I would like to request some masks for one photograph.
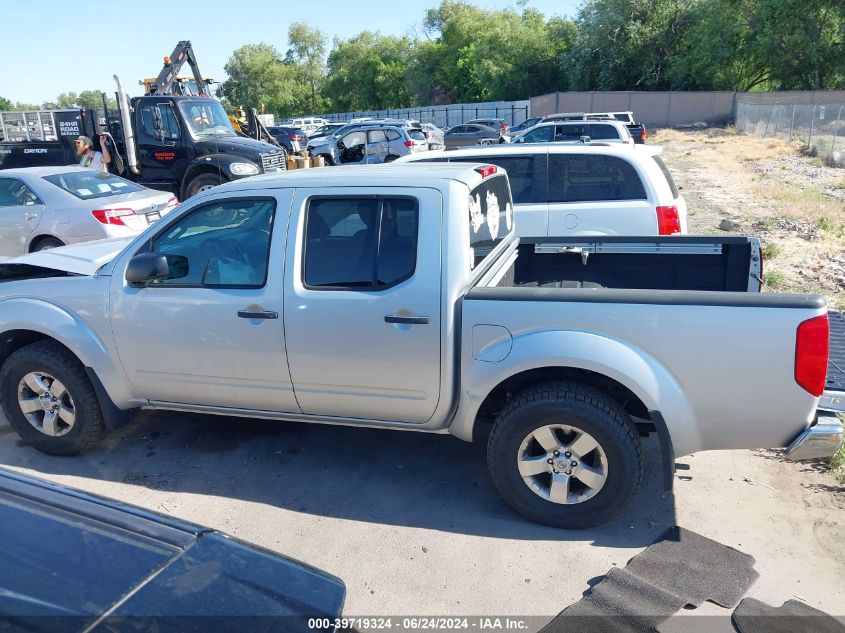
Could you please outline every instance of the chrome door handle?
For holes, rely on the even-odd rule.
[[[388,315],[383,318],[386,323],[397,324],[405,324],[420,325],[429,324],[429,317],[423,316],[402,316]]]
[[[241,310],[237,312],[238,317],[248,319],[278,319],[278,313],[274,311],[263,311]]]
[[[23,217],[25,218],[23,219],[29,220],[37,218],[38,216],[37,214],[29,213],[24,213]]]

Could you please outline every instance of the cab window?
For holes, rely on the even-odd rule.
[[[270,239],[275,211],[275,201],[271,199],[240,199],[208,203],[200,206],[166,228],[152,240],[149,251],[166,255],[170,269],[170,277],[148,283],[149,287],[160,286],[253,288],[263,287],[266,282],[270,247]]]

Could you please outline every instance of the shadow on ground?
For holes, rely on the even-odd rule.
[[[632,547],[646,546],[675,521],[673,495],[662,491],[657,440],[644,440],[647,470],[642,487],[629,508],[612,523],[586,531],[566,531],[535,524],[514,513],[499,496],[488,478],[483,447],[463,442],[449,436],[174,413],[144,412],[128,427],[109,435],[101,445],[79,457],[51,457],[23,444],[4,420],[0,430],[0,463],[43,473],[133,484],[155,490],[192,493],[252,501],[292,511],[333,518],[430,529],[495,538],[591,542],[597,546]]]

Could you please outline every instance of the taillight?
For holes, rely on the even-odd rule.
[[[300,135],[291,135],[290,138],[294,141],[298,141],[303,137]]]
[[[405,146],[409,148],[414,147],[415,143],[414,141],[410,140],[406,140],[404,143]]]
[[[497,173],[497,167],[494,165],[486,165],[475,169],[480,174],[483,179]]]
[[[166,208],[170,208],[174,207],[178,205],[178,200],[175,196],[171,196],[168,200],[166,204]]]
[[[795,360],[795,379],[798,385],[815,397],[821,396],[824,390],[826,380],[829,350],[829,326],[828,315],[825,314],[800,323],[797,329]]]
[[[93,210],[91,213],[101,224],[126,226],[122,219],[123,216],[131,215],[135,215],[134,210],[126,208],[119,208],[115,209],[107,209]]]
[[[671,235],[681,233],[681,226],[679,214],[677,206],[674,205],[670,206],[660,206],[656,207],[658,230],[658,235]]]
[[[646,128],[643,126],[641,134],[641,140],[644,142],[646,140],[647,134]]]

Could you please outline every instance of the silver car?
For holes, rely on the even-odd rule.
[[[135,235],[175,207],[179,201],[170,193],[150,189],[115,175],[73,166],[53,166],[3,170],[0,174],[0,260],[60,246],[100,239]]]
[[[328,165],[373,164],[391,162],[402,156],[428,150],[428,140],[420,128],[406,128],[398,125],[383,126],[358,127],[339,137],[335,142],[327,143],[314,149],[313,154],[324,158]]]

